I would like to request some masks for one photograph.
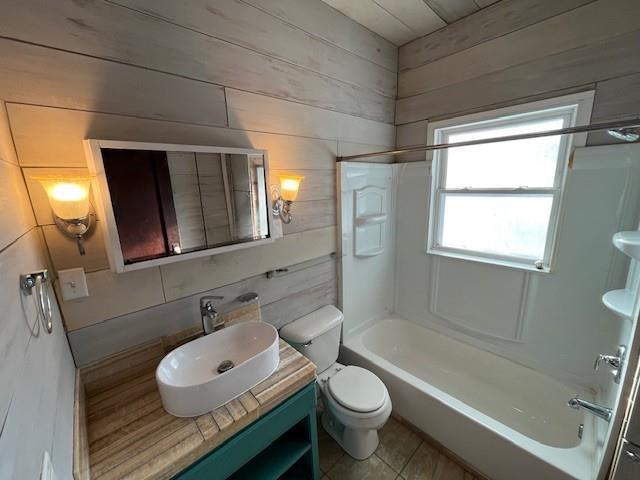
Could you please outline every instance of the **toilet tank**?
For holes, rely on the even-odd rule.
[[[324,371],[337,361],[339,348],[340,336],[343,315],[341,311],[332,305],[327,305],[288,324],[281,328],[279,332],[281,337],[308,358],[316,365],[317,373]]]

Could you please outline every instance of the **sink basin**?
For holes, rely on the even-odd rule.
[[[180,417],[189,417],[201,415],[219,407],[252,388],[275,372],[279,363],[279,348],[278,333],[272,325],[262,322],[243,322],[223,329],[185,344],[174,350],[163,358],[156,370],[156,380],[164,408],[170,414]]]

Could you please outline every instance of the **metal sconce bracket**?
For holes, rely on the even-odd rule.
[[[47,287],[47,283],[49,279],[49,275],[48,270],[44,269],[45,270],[20,275],[20,289],[27,295],[32,295],[34,288],[38,297],[38,301],[37,304],[39,308],[39,315],[41,315],[44,326],[48,334],[52,333],[53,324],[52,319],[52,307]]]
[[[272,211],[275,216],[279,216],[284,224],[290,224],[293,218],[290,212],[293,201],[285,200],[280,196],[274,200]]]
[[[52,213],[55,223],[60,231],[67,236],[75,239],[77,244],[78,250],[80,255],[85,255],[86,252],[84,246],[84,237],[92,228],[95,222],[95,214],[93,208],[91,208],[87,216],[83,218],[70,220],[66,220],[58,217]]]
[[[290,212],[291,208],[293,202],[285,200],[282,197],[281,192],[279,187],[275,185],[271,185],[271,193],[273,200],[272,209],[272,213],[275,217],[279,217],[284,224],[290,224],[293,218]]]

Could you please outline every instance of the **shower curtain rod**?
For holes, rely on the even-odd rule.
[[[419,152],[444,149],[448,148],[468,146],[509,141],[543,137],[549,136],[562,135],[628,128],[636,128],[640,127],[640,117],[630,120],[600,123],[539,132],[498,137],[447,144],[421,145],[399,149],[346,156],[338,156],[336,161],[342,161],[386,155],[395,155],[405,153]]]

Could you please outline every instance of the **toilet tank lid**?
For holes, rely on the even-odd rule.
[[[279,332],[281,337],[286,341],[292,343],[304,344],[316,338],[342,323],[343,315],[341,311],[332,305],[327,305],[309,314],[305,315],[282,327]]]

